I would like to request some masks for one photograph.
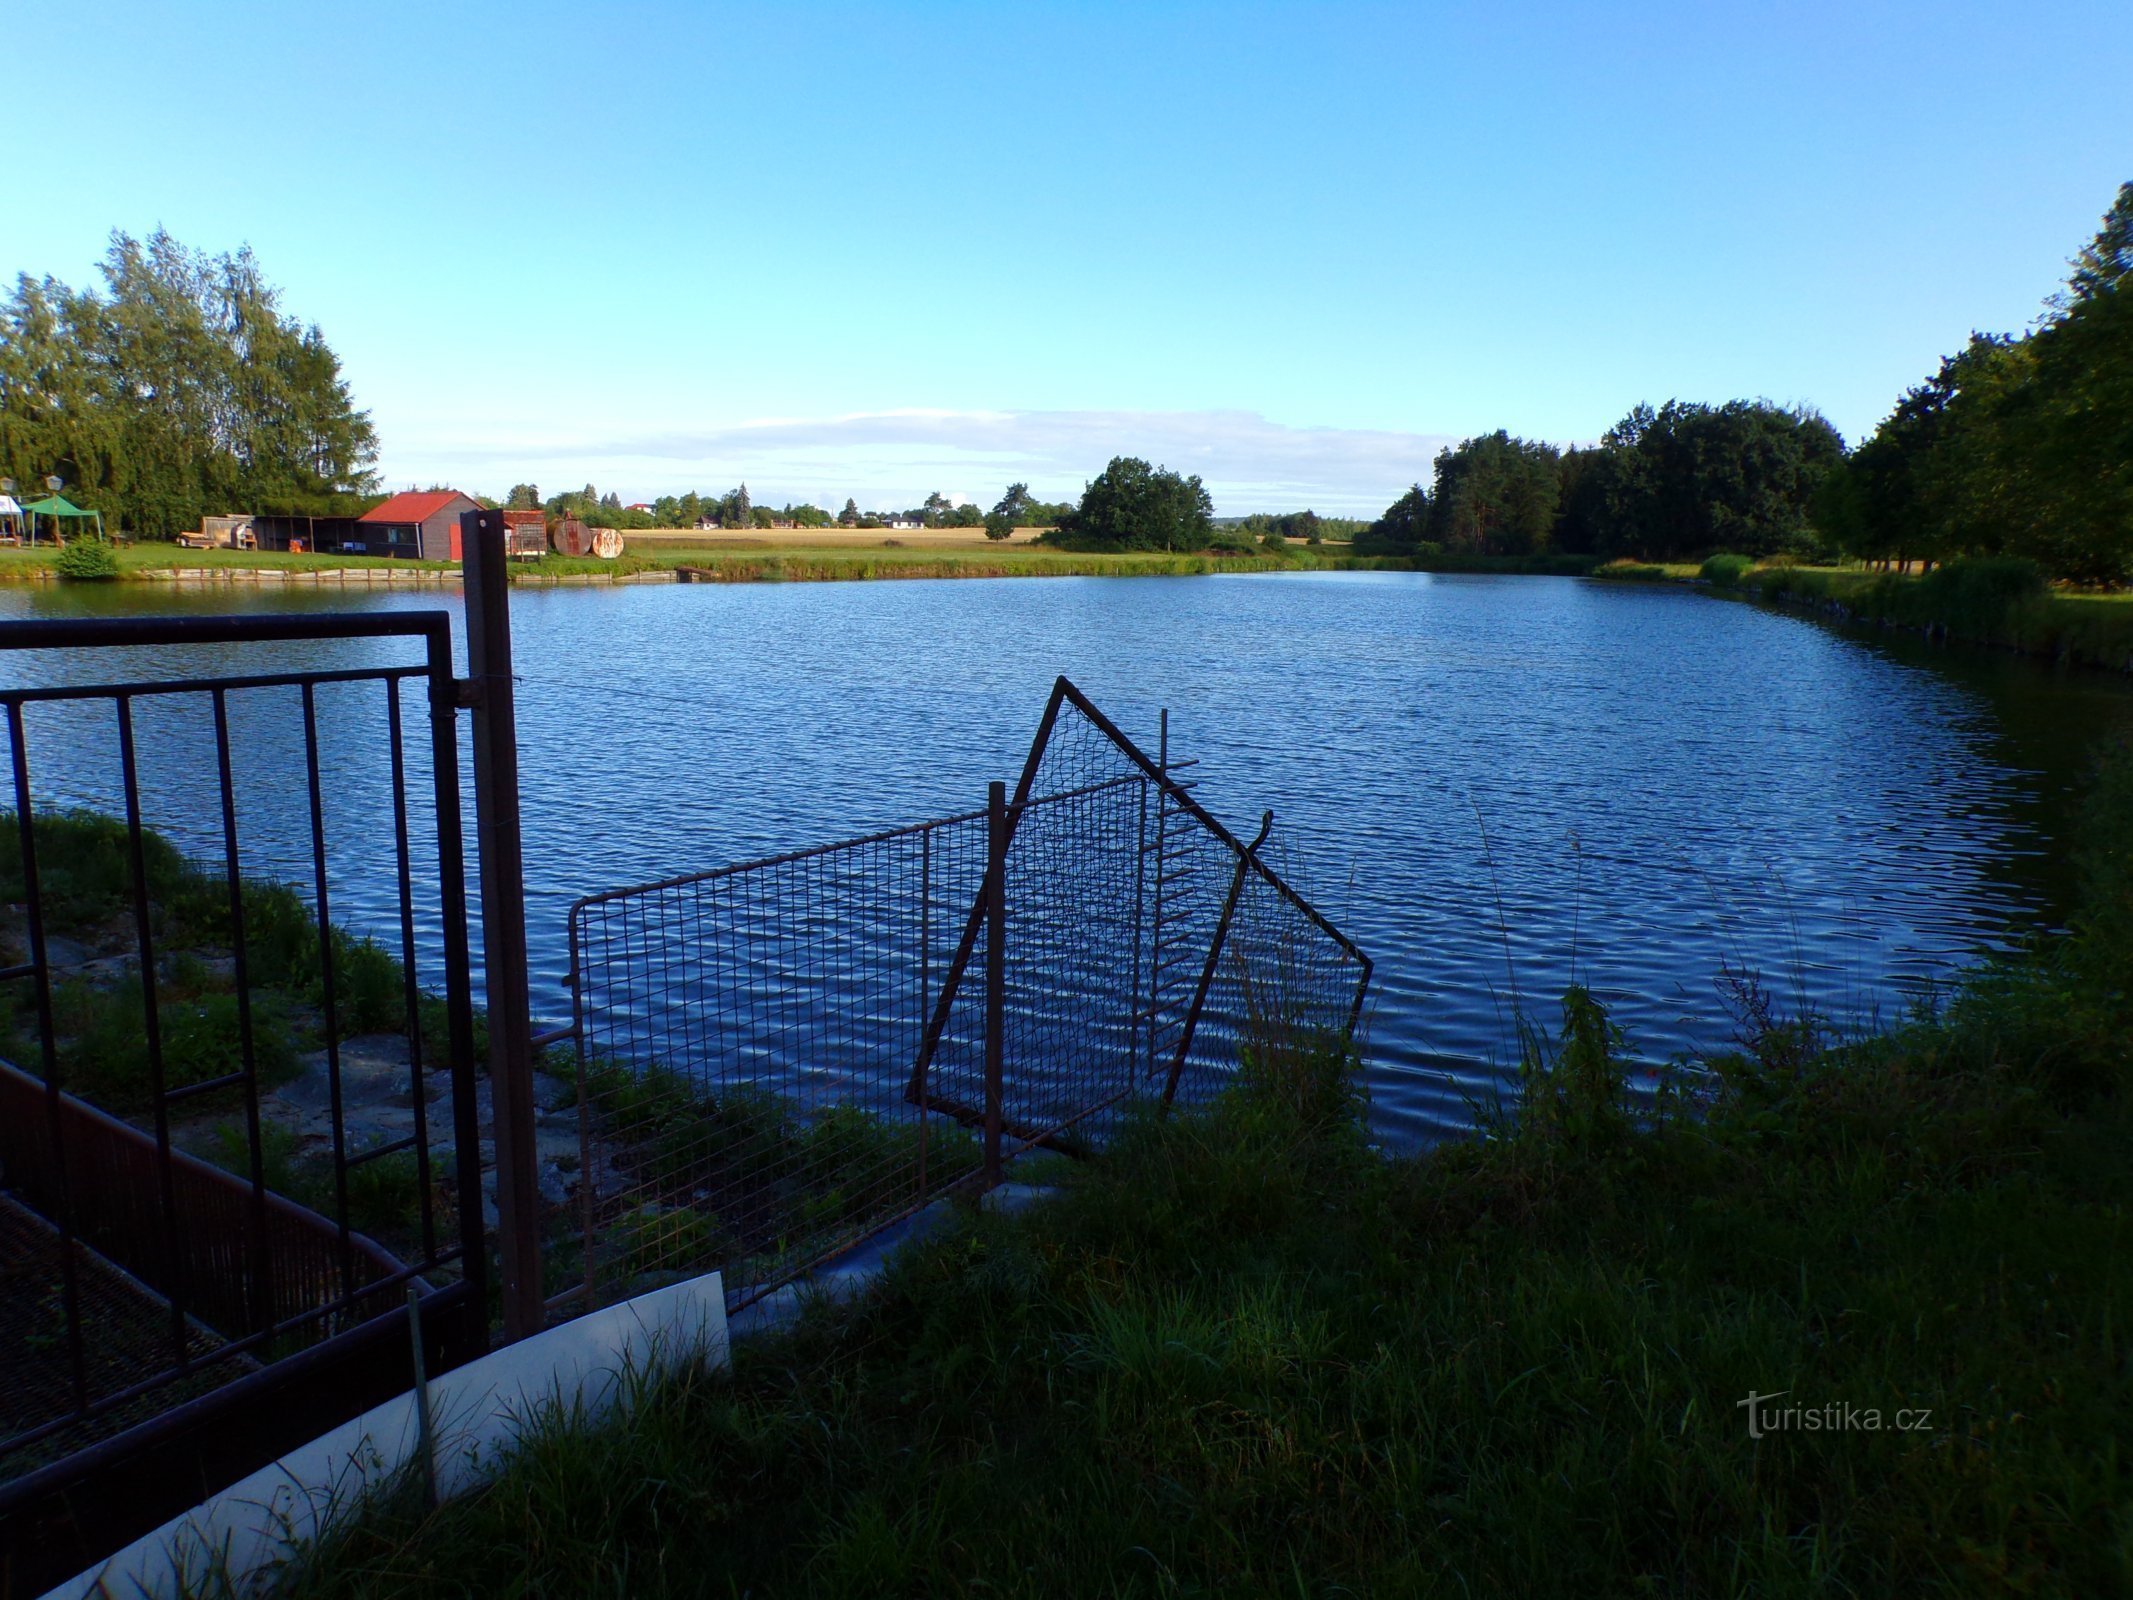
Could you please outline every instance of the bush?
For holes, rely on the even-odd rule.
[[[1699,577],[1705,581],[1721,587],[1736,587],[1756,563],[1752,557],[1729,553],[1717,553],[1706,559],[1699,570]]]
[[[1971,636],[1990,636],[2016,606],[2044,598],[2049,590],[2045,575],[2037,562],[2017,557],[1961,558],[1934,570],[1919,581],[1919,596],[1925,603],[1931,620],[1947,624],[1952,631]]]
[[[172,1087],[201,1082],[243,1070],[242,1036],[237,995],[221,993],[161,1006],[159,1013],[166,1084]],[[264,1085],[282,1083],[295,1075],[298,1053],[286,1011],[278,998],[254,992],[250,1007],[254,1065]]]
[[[60,1037],[59,1066],[61,1087],[107,1110],[130,1111],[150,1103],[152,1087],[139,989],[127,981],[109,989],[78,979],[57,985],[53,1000],[55,1028]],[[176,1089],[238,1072],[244,1063],[236,995],[226,993],[160,1004],[158,1012],[165,1089]],[[273,996],[254,993],[251,1007],[254,1062],[264,1084],[284,1082],[295,1073],[298,1049],[285,1009]]]
[[[85,810],[34,814],[33,832],[47,932],[74,935],[96,930],[131,907],[132,872],[128,831],[124,821]],[[142,852],[151,907],[188,919],[213,919],[215,883],[189,866],[170,843],[152,831],[143,830]],[[13,812],[0,812],[0,898],[18,904],[25,894],[16,816]]]
[[[423,1186],[417,1152],[406,1150],[361,1161],[346,1170],[349,1228],[389,1244],[405,1237],[420,1224]],[[338,1198],[331,1153],[324,1150],[306,1151],[300,1134],[283,1124],[263,1120],[260,1130],[261,1177],[266,1189],[331,1219],[338,1214]],[[226,1122],[215,1127],[207,1157],[228,1172],[249,1181],[252,1161],[244,1127]],[[443,1201],[432,1192],[433,1203],[441,1210]]]
[[[118,578],[120,567],[115,554],[108,545],[101,542],[76,541],[65,546],[55,559],[55,569],[61,578],[74,581],[104,581]]]

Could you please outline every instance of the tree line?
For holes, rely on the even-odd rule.
[[[1828,537],[1853,553],[1870,558],[1944,560],[1966,555],[2025,557],[2053,576],[2095,583],[2120,583],[2133,575],[2133,183],[2122,184],[2094,239],[2072,260],[2070,278],[2030,332],[2019,336],[1977,334],[1913,389],[1831,480],[1818,510]]]
[[[1591,448],[1562,448],[1496,431],[1439,452],[1428,489],[1417,483],[1355,538],[1358,553],[1425,556],[1446,552],[1505,557],[1564,554],[1668,561],[1726,551],[1750,556],[1936,563],[1962,557],[2014,556],[2031,560],[2047,575],[2079,582],[2120,584],[2133,574],[2133,184],[2126,184],[2036,328],[2024,336],[1974,335],[1853,451],[1814,410],[1743,399],[1714,405],[1678,401],[1636,407]]]
[[[51,276],[20,275],[0,311],[0,473],[37,494],[48,475],[62,478],[68,497],[135,533],[167,536],[198,525],[202,515],[240,508],[319,514],[350,513],[373,491],[377,441],[369,416],[355,407],[338,361],[318,329],[286,315],[249,249],[217,255],[187,249],[160,229],[143,241],[115,231],[93,287],[78,290]]]

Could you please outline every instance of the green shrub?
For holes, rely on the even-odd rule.
[[[1585,1151],[1621,1138],[1631,1128],[1622,1032],[1586,988],[1574,985],[1562,995],[1562,1028],[1552,1045],[1532,1029],[1527,1029],[1519,1065],[1523,1092],[1516,1130],[1523,1137]]]
[[[61,1084],[65,1089],[111,1111],[131,1111],[152,1103],[152,1085],[140,989],[127,979],[108,987],[77,978],[61,982],[54,990],[53,1006]],[[221,993],[159,1003],[158,1017],[165,1090],[180,1088],[237,1072],[244,1066],[237,996]],[[252,998],[253,1059],[265,1085],[287,1081],[296,1071],[298,1051],[286,1009],[275,996],[255,992]]]
[[[369,938],[353,939],[335,929],[335,982],[336,1020],[343,1037],[367,1033],[402,1032],[406,1029],[405,976],[401,962]]]
[[[159,1014],[166,1085],[173,1087],[205,1081],[242,1070],[243,1054],[238,998],[234,993],[218,993],[161,1005]],[[255,991],[250,1004],[253,1060],[263,1086],[286,1082],[297,1073],[298,1054],[286,1007],[277,997]]]
[[[313,985],[319,971],[317,918],[309,905],[292,886],[275,882],[246,882],[241,892],[245,930],[248,977],[255,983],[300,989]]]
[[[62,579],[74,581],[105,581],[117,578],[120,573],[120,566],[115,554],[108,545],[100,541],[77,540],[65,546],[54,561],[55,570]]]
[[[1655,581],[1664,579],[1667,575],[1665,569],[1661,566],[1636,562],[1624,559],[1609,561],[1591,570],[1590,575],[1597,578],[1634,581]]]
[[[415,1151],[406,1150],[361,1161],[348,1168],[346,1183],[349,1227],[387,1243],[410,1232],[419,1224],[422,1193],[421,1168]],[[260,1147],[262,1181],[267,1189],[331,1219],[337,1215],[338,1203],[332,1158],[328,1150],[305,1151],[301,1137],[285,1124],[262,1121]],[[251,1171],[249,1146],[243,1126],[225,1122],[215,1127],[208,1160],[247,1181]]]
[[[1934,623],[1961,637],[1999,637],[2015,608],[2044,599],[2049,587],[2042,568],[2024,557],[1962,558],[1935,569],[1917,582],[1908,607],[1888,607],[1899,619]]]
[[[130,840],[124,821],[84,810],[34,814],[33,831],[46,932],[71,935],[92,934],[131,908],[133,891]],[[150,908],[178,912],[186,921],[212,917],[214,882],[190,867],[166,839],[144,828],[141,842]],[[24,898],[19,829],[14,812],[0,812],[0,897],[17,904]]]
[[[1755,561],[1752,557],[1728,553],[1719,553],[1706,558],[1699,571],[1699,577],[1705,581],[1723,587],[1736,587],[1745,575],[1755,567]]]

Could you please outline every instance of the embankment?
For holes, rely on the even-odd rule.
[[[1596,570],[1596,578],[1698,583],[1713,593],[1800,607],[1849,622],[1907,630],[1933,639],[2002,648],[2055,661],[2126,673],[2133,672],[2133,595],[2082,594],[2053,589],[2030,562],[2005,559],[1958,560],[1917,577],[1855,569],[1744,566],[1738,559],[1717,556],[1697,570],[1618,563]]]

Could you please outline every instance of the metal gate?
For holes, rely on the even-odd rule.
[[[1261,858],[1272,815],[1247,845],[1197,803],[1164,746],[1150,758],[1063,677],[1056,683],[1014,792],[996,783],[985,808],[851,841],[586,897],[569,914],[580,1089],[581,1282],[571,1294],[589,1304],[718,1267],[737,1307],[954,1189],[992,1185],[1019,1149],[1094,1146],[1129,1105],[1203,1100],[1231,1078],[1242,1051],[1350,1041],[1371,975],[1370,960]]]
[[[407,1380],[407,1300],[418,1296],[431,1361],[446,1367],[486,1347],[488,1284],[456,713],[460,700],[445,612],[408,612],[27,622],[0,628],[0,650],[84,652],[113,664],[101,682],[0,688],[12,774],[0,869],[14,883],[0,998],[15,1060],[0,1065],[0,1309],[14,1326],[0,1377],[0,1544],[14,1555],[13,1583],[62,1576]],[[337,928],[328,843],[359,828],[392,863],[395,931],[362,950]],[[359,1066],[347,1054],[357,1009],[397,1017],[405,1060],[381,1068],[405,1086],[404,1133],[359,1140],[348,1108]],[[269,1108],[288,1063],[288,997],[298,992],[321,1052],[303,1080],[317,1102],[303,1200],[278,1192],[297,1146]],[[291,835],[309,847],[299,882],[277,886],[247,873],[248,814],[238,795],[259,793],[264,765],[284,774]],[[142,769],[182,734],[189,757],[188,850],[150,825]],[[379,814],[352,815],[341,786],[358,722],[383,741],[390,796]],[[99,815],[53,809],[45,797],[108,762],[113,803]],[[390,1181],[410,1197],[388,1240],[366,1234],[363,1208]],[[140,651],[178,651],[213,671],[136,676]],[[267,644],[339,658],[297,671],[260,659]],[[201,1147],[209,1117],[221,1147]]]

